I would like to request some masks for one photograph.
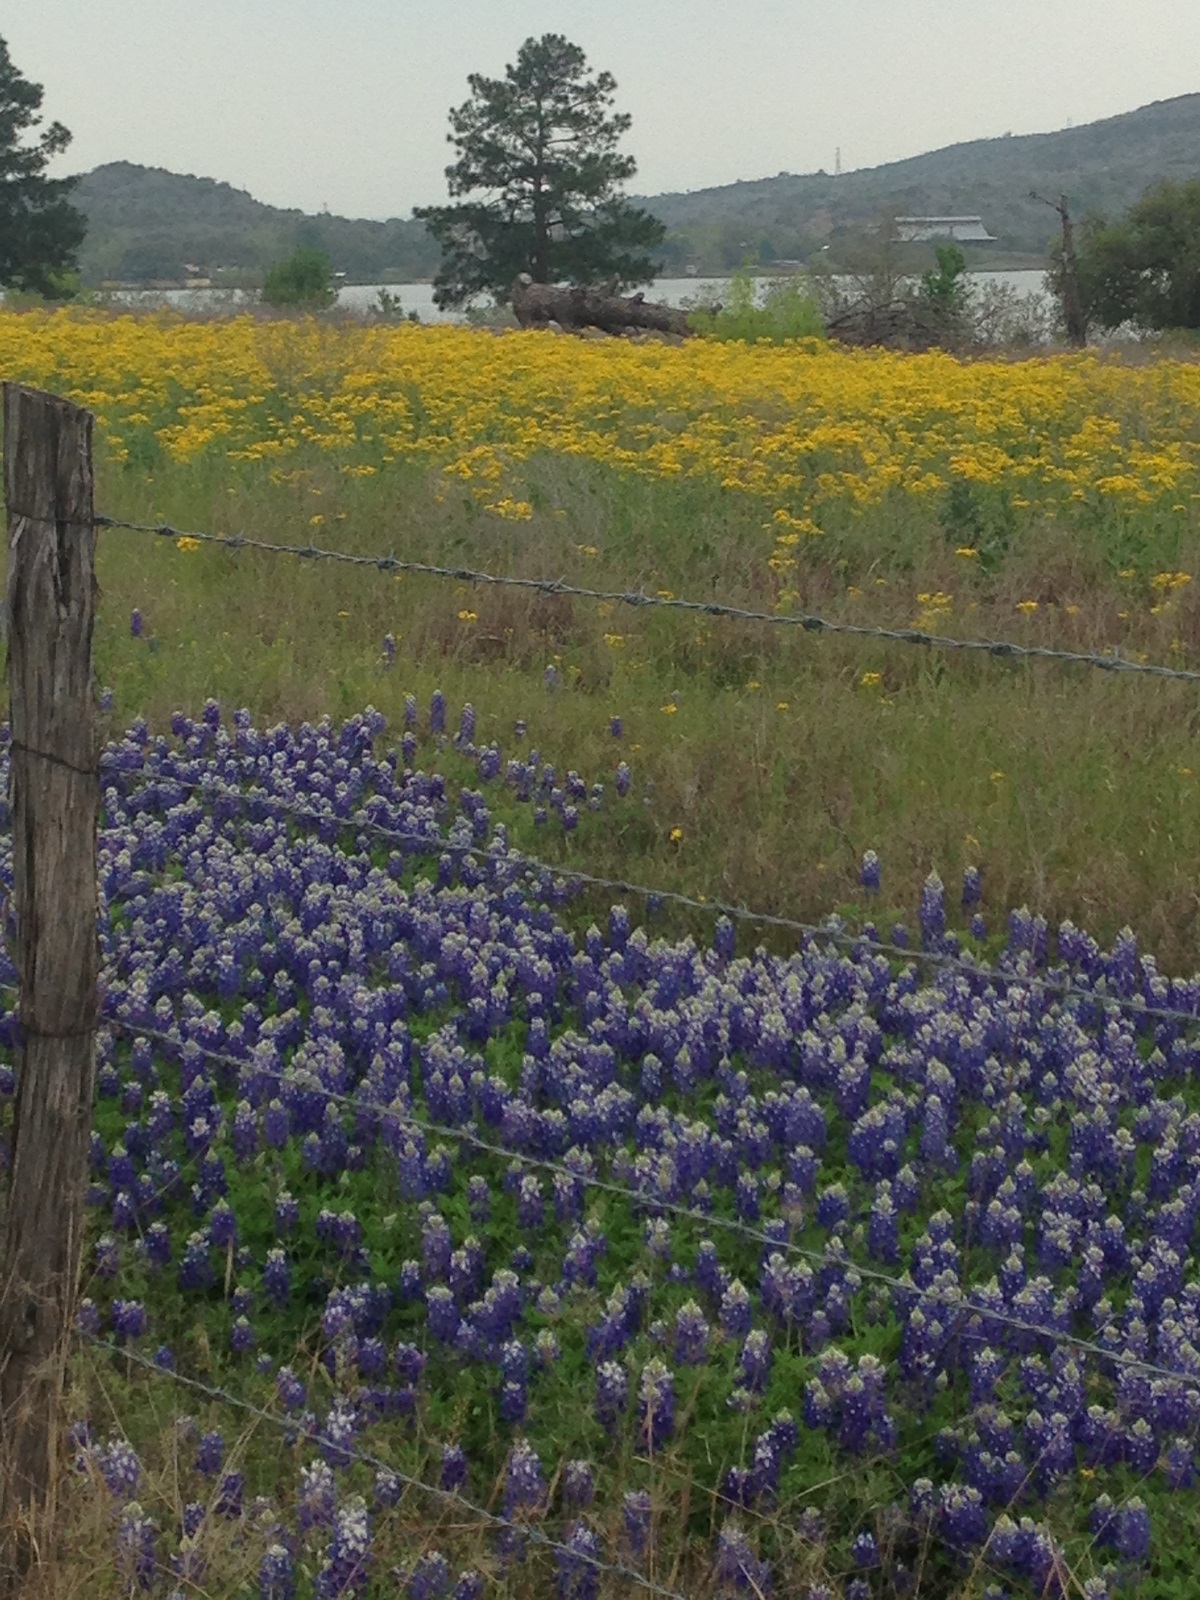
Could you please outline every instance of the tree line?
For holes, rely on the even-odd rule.
[[[468,100],[450,111],[448,139],[456,156],[445,172],[450,202],[415,210],[441,252],[433,289],[438,306],[457,307],[484,293],[504,304],[522,273],[536,284],[605,285],[612,294],[649,282],[663,271],[665,224],[622,192],[636,171],[636,159],[621,147],[632,119],[615,108],[616,81],[607,71],[593,71],[582,49],[558,33],[527,39],[501,78],[470,74]],[[1073,316],[1095,329],[1200,329],[1200,183],[1199,179],[1157,184],[1116,221],[1092,215],[1078,224],[1073,252],[1053,251],[1049,283]],[[68,299],[78,286],[77,258],[88,223],[69,199],[75,180],[49,178],[46,168],[70,143],[70,132],[57,120],[42,127],[43,89],[22,76],[0,38],[0,286],[53,299]],[[276,303],[319,306],[333,299],[331,264],[322,249],[307,246],[268,274],[267,297]]]

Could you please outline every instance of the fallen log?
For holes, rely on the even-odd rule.
[[[510,293],[513,310],[521,327],[547,326],[552,323],[565,331],[576,332],[590,327],[613,335],[645,330],[685,337],[692,333],[687,312],[664,304],[646,301],[641,293],[626,297],[590,287],[538,284],[526,273],[521,273],[514,282]]]

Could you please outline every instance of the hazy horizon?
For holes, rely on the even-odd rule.
[[[213,0],[201,11],[178,0],[125,0],[118,16],[81,0],[41,0],[35,14],[0,11],[0,30],[21,73],[45,86],[44,115],[64,122],[76,137],[54,170],[74,173],[119,160],[222,180],[273,206],[370,218],[397,216],[444,196],[447,111],[467,97],[470,71],[499,77],[527,35],[563,31],[618,80],[617,104],[634,119],[626,146],[640,162],[631,190],[646,195],[702,189],[789,172],[833,171],[840,148],[843,171],[879,165],[950,145],[1001,135],[1051,132],[1196,91],[1200,11],[1190,0],[1062,0],[1048,15],[1037,0],[986,8],[943,0],[847,0],[835,13],[805,0],[746,0],[734,22],[723,0],[654,0],[649,7],[611,0],[602,14],[580,0],[413,1],[402,14],[383,0],[259,0],[249,6]]]

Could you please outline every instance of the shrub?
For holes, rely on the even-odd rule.
[[[824,328],[820,309],[806,282],[797,278],[781,279],[771,284],[761,304],[757,300],[757,281],[746,269],[732,274],[728,304],[718,307],[697,307],[691,314],[692,326],[706,337],[720,341],[738,340],[748,342],[765,339],[775,343],[823,336]]]
[[[272,266],[268,272],[263,286],[262,297],[267,304],[282,308],[325,309],[333,305],[337,295],[332,280],[332,264],[327,254],[319,249],[301,246],[289,258]]]

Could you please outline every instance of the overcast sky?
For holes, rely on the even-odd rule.
[[[634,117],[628,147],[638,159],[637,193],[690,189],[789,171],[833,170],[838,147],[844,168],[871,165],[976,137],[1059,129],[1200,89],[1199,0],[555,0],[0,0],[0,30],[20,71],[46,88],[45,112],[70,127],[75,141],[57,170],[78,172],[118,158],[223,179],[272,204],[383,218],[444,197],[446,111],[466,98],[468,72],[500,75],[527,35],[563,32],[618,79],[618,105]]]

